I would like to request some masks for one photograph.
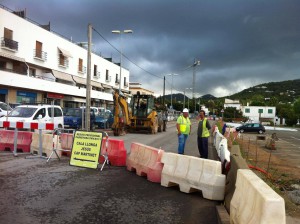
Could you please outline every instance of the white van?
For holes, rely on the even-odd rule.
[[[0,102],[0,117],[2,117],[8,115],[12,109],[10,106],[3,102]]]
[[[1,121],[13,121],[30,122],[34,121],[38,122],[39,121],[43,123],[54,123],[54,127],[57,128],[63,128],[64,126],[63,112],[60,106],[52,105],[20,105],[22,106],[18,106],[11,111],[8,116],[3,116],[5,117],[0,118]],[[52,110],[54,112],[53,121],[52,118]]]

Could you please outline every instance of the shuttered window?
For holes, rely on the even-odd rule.
[[[35,57],[42,58],[42,43],[38,41],[36,41],[36,48]]]
[[[9,29],[5,28],[4,29],[4,38],[12,40],[13,38],[13,31]]]
[[[83,59],[79,58],[79,60],[78,71],[83,72]]]

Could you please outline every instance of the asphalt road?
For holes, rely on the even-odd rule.
[[[166,188],[156,183],[152,183],[132,172],[127,171],[125,167],[111,167],[105,166],[103,171],[82,168],[69,165],[69,158],[66,157],[61,161],[51,159],[49,163],[42,159],[25,159],[25,155],[20,154],[17,158],[8,153],[0,153],[0,224],[13,224],[58,223],[217,223],[216,206],[219,202],[203,199],[201,192],[186,194],[179,191],[178,187]],[[172,152],[177,152],[177,139],[175,129],[175,124],[170,123],[167,132],[159,133],[155,135],[143,134],[130,134],[118,137],[123,140],[128,151],[132,141],[143,143]],[[195,126],[187,143],[186,154],[199,156],[196,144]]]

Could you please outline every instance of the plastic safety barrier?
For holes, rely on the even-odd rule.
[[[214,145],[218,155],[221,161],[223,170],[224,172],[229,170],[230,164],[230,153],[228,149],[228,142],[226,138],[221,134],[217,128],[214,131],[213,136],[214,134]]]
[[[285,207],[284,199],[281,197],[262,180],[254,173],[250,170],[243,169],[239,169],[237,175],[236,187],[230,206],[230,219],[231,223],[252,223],[254,224],[259,223],[286,224]]]
[[[60,142],[62,151],[62,155],[64,155],[70,157],[71,157],[73,141],[73,134],[67,133],[61,133],[60,137],[58,138],[60,138]]]
[[[167,187],[179,185],[180,191],[188,193],[198,190],[202,191],[203,197],[212,200],[223,200],[225,192],[225,175],[221,174],[221,163],[217,161],[205,159],[189,156],[172,153],[164,153],[161,160],[164,165],[162,172],[161,181],[161,185]]]
[[[53,148],[54,147],[53,142],[57,142],[56,139],[52,139],[55,138],[57,138],[57,135],[53,136],[53,134],[47,134],[43,133],[42,136],[42,153],[47,157],[49,157],[52,152]],[[32,141],[30,151],[33,154],[38,154],[39,150],[39,133],[33,133],[32,136]],[[57,151],[58,155],[61,156],[61,152],[59,151]],[[56,155],[52,155],[54,159]]]
[[[14,149],[14,131],[8,130],[0,130],[0,151],[8,150],[13,151]],[[19,151],[26,152],[30,152],[30,147],[32,140],[32,132],[18,131],[17,142],[17,150]]]
[[[10,128],[27,129],[35,129],[50,130],[54,130],[54,127],[57,126],[53,124],[55,123],[50,123],[32,122],[22,122],[4,121],[0,121],[0,129],[1,127],[6,128]]]
[[[115,139],[109,138],[110,139],[104,138],[103,137],[101,149],[101,153],[102,155],[106,154],[111,165],[114,166],[126,166],[127,151],[124,145],[124,141],[122,140]],[[101,155],[99,158],[99,163],[103,163],[104,161],[104,159]],[[108,140],[107,149],[106,146],[106,141]]]
[[[127,170],[132,171],[136,171],[136,174],[140,176],[147,176],[147,179],[152,182],[159,183],[161,182],[161,172],[162,174],[163,165],[161,162],[161,157],[164,152],[164,150],[156,149],[156,148],[145,145],[138,143],[132,143],[131,146],[131,152],[127,160]]]

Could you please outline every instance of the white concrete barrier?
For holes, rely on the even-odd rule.
[[[57,141],[58,136],[57,135],[53,136],[53,134],[44,134],[43,132],[42,137],[42,153],[46,155],[45,156],[49,157],[52,152],[54,146],[55,149],[60,148],[60,144],[58,140]],[[32,141],[30,151],[32,154],[39,153],[39,133],[33,133],[32,136]],[[58,150],[56,151],[59,157],[61,157],[61,152],[62,151]],[[58,157],[54,154],[50,157],[52,158],[56,158]]]
[[[233,197],[230,204],[230,219],[231,223],[240,224],[248,223],[249,224],[265,223],[266,224],[272,223],[273,224],[286,224],[285,211],[285,206],[284,199],[281,197],[253,172],[253,171],[245,169],[239,169],[237,174],[236,187]]]
[[[225,191],[225,175],[221,174],[221,163],[218,161],[203,159],[191,156],[181,155],[173,153],[167,153],[165,152],[162,156],[162,162],[164,165],[162,172],[161,181],[161,185],[167,187],[179,185],[180,191],[187,193],[198,190],[202,191],[203,197],[212,200],[223,200]]]
[[[228,149],[228,143],[226,138],[216,129],[214,132],[214,145],[216,149],[219,159],[220,157],[221,162],[224,166],[226,169],[230,162],[230,153]]]

